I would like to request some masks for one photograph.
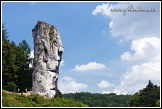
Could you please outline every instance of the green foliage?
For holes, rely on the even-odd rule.
[[[158,105],[159,104],[155,104],[158,102],[156,101],[160,99],[160,86],[159,88],[156,84],[155,86],[149,79],[148,86],[147,84],[146,88],[143,89],[133,95],[130,101],[130,106],[139,107],[154,107]]]
[[[61,98],[63,97],[63,95],[60,90],[57,90],[57,93],[55,97],[58,98],[58,97]]]
[[[17,89],[17,88],[16,84],[12,81],[11,82],[7,82],[7,89],[10,91],[16,91]]]
[[[156,107],[160,107],[160,99],[156,101]]]
[[[9,86],[8,82],[15,81],[13,82],[17,81],[18,76],[17,72],[18,74],[17,70],[18,72],[18,66],[15,65],[16,59],[16,48],[15,44],[8,41],[9,40],[6,40],[2,41],[2,79],[3,77],[2,82],[2,84],[4,89],[8,90],[8,84]]]
[[[30,50],[31,51],[29,46],[27,42],[24,40],[20,43],[19,42],[19,46],[24,52],[26,57],[28,57],[28,54],[30,54]]]
[[[3,22],[2,27],[2,40],[7,40],[8,36],[8,33],[6,27],[5,29],[5,24]]]
[[[10,94],[6,93],[7,92],[2,91],[2,106],[11,107],[23,106],[24,105],[20,102],[18,101],[20,100],[15,99],[16,95],[14,93]]]
[[[16,91],[17,89],[15,88],[19,88],[22,91],[24,91],[26,87],[29,91],[31,89],[32,83],[32,70],[33,69],[29,68],[29,64],[31,60],[29,58],[28,60],[28,55],[30,52],[30,48],[27,42],[24,39],[21,43],[20,42],[18,47],[13,41],[11,42],[8,40],[7,39],[8,35],[7,30],[4,26],[4,23],[2,26],[3,39],[2,42],[2,88],[6,90],[12,91]]]
[[[17,48],[16,59],[17,60],[15,64],[19,67],[18,72],[19,77],[18,78],[17,84],[20,90],[23,91],[24,91],[26,87],[28,90],[31,89],[32,85],[32,70],[33,69],[29,68],[29,62],[27,54],[31,53],[27,50],[30,50],[28,45],[28,48],[27,45],[29,44],[25,44],[24,46],[23,42],[25,41],[22,41],[22,45],[20,42],[19,45]]]
[[[56,98],[48,99],[38,95],[39,94],[33,94],[29,96],[19,95],[15,93],[6,93],[3,89],[2,94],[2,106],[5,107],[86,107],[86,105],[80,102],[77,102],[71,99],[61,98]]]
[[[139,106],[140,104],[140,96],[139,98],[138,93],[135,93],[132,97],[129,103],[131,107],[132,106]]]
[[[129,105],[129,101],[131,97],[130,95],[117,95],[113,93],[111,94],[104,94],[94,93],[94,94],[87,92],[83,92],[79,93],[74,93],[64,94],[62,95],[66,98],[70,98],[72,99],[83,103],[86,104],[91,107],[128,107]]]

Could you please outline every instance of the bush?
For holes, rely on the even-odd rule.
[[[7,85],[7,90],[11,91],[15,91],[14,92],[18,89],[17,88],[16,84],[12,81],[10,82],[8,82]]]

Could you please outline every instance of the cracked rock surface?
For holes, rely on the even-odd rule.
[[[43,21],[38,21],[38,22],[32,31],[32,33],[34,41],[34,55],[33,66],[32,83],[33,81],[32,91],[41,95],[43,95],[49,98],[56,96],[58,88],[57,84],[59,73],[59,66],[62,59],[62,54],[64,49],[62,43],[60,35],[56,28],[54,26],[47,23]]]

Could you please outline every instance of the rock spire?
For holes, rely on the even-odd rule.
[[[32,33],[34,41],[34,55],[33,66],[32,83],[33,81],[32,91],[41,95],[43,95],[49,98],[51,98],[57,95],[58,86],[57,85],[59,73],[59,66],[62,59],[62,54],[64,50],[59,32],[58,31],[54,26],[47,23],[43,21],[38,21],[38,22],[32,31]]]

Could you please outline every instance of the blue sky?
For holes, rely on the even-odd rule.
[[[160,48],[161,43],[160,40],[160,2],[137,2],[133,3],[129,2],[116,3],[106,2],[2,2],[2,20],[9,33],[9,39],[13,41],[17,44],[25,39],[33,50],[34,45],[33,44],[32,31],[38,20],[42,20],[55,26],[58,30],[61,36],[64,48],[63,59],[63,63],[60,67],[59,84],[59,89],[64,93],[86,91],[94,93],[107,93],[128,94],[132,94],[140,89],[145,87],[150,79],[156,84],[160,85],[161,65],[160,57],[161,53]],[[138,8],[140,6],[144,8],[152,8],[156,9],[156,12],[128,12],[124,17],[123,12],[111,12],[110,9],[119,8],[127,9],[132,4],[133,8]]]

